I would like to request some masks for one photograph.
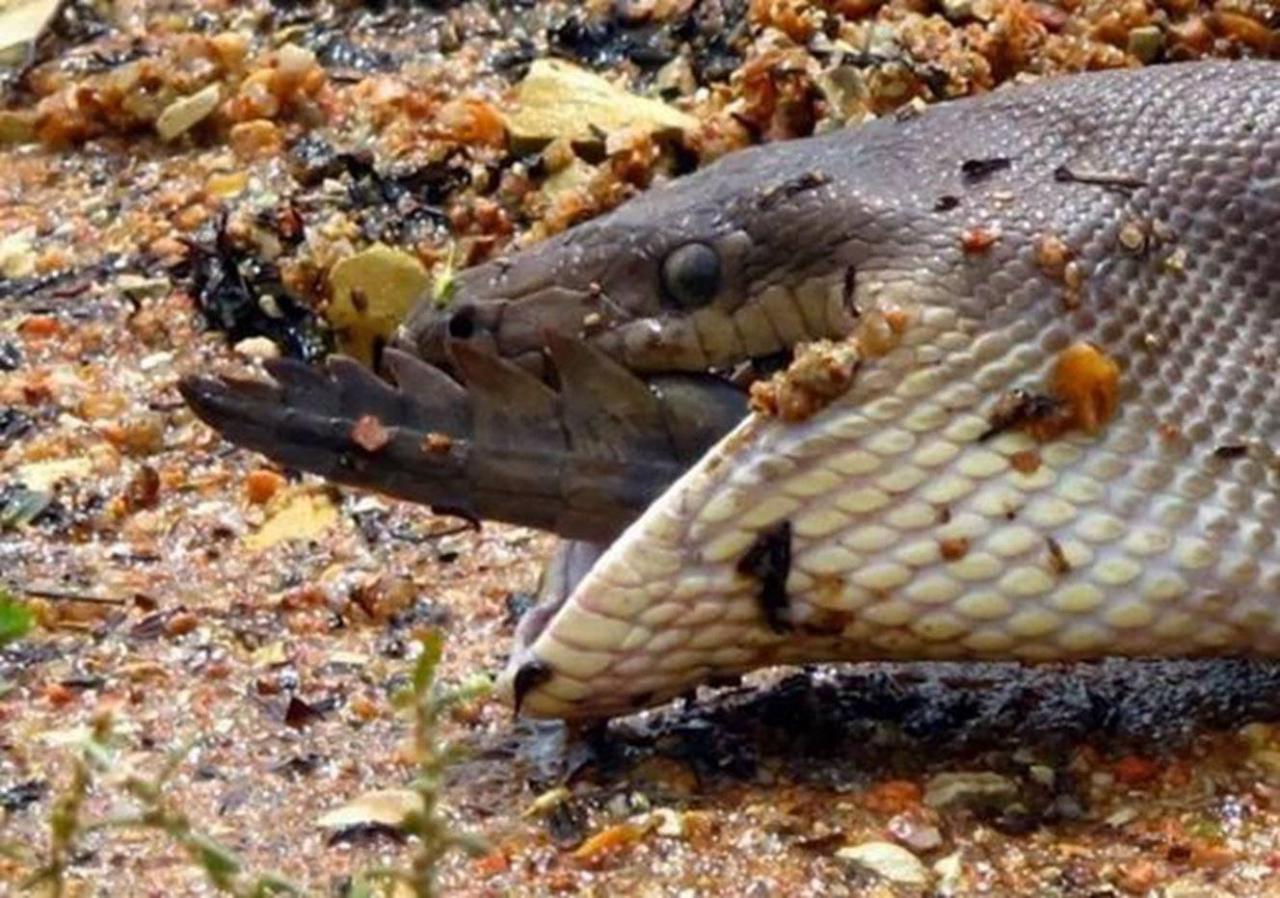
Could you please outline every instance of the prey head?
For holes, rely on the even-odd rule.
[[[775,354],[802,340],[840,335],[851,327],[850,246],[840,227],[856,224],[838,213],[842,201],[810,150],[803,156],[775,146],[768,155],[746,150],[679,181],[676,187],[657,187],[611,213],[520,252],[461,272],[446,304],[425,300],[414,310],[398,335],[399,346],[434,364],[448,364],[448,343],[460,340],[535,367],[548,332],[586,339],[636,372],[706,370]]]

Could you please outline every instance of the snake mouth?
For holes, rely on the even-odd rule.
[[[602,288],[588,289],[538,281],[516,295],[506,280],[536,281],[538,265],[527,262],[505,268],[496,261],[462,272],[447,303],[421,302],[396,333],[394,346],[456,376],[455,347],[462,345],[502,359],[553,385],[557,372],[546,348],[553,338],[582,340],[640,376],[671,374],[713,374],[742,385],[785,365],[797,344],[846,336],[856,327],[861,315],[855,301],[856,279],[852,267],[836,265],[806,272],[788,283],[762,282],[698,307],[680,310],[664,307],[656,293],[632,296],[626,303],[608,296]]]

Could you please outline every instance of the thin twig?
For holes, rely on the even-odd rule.
[[[55,601],[63,601],[120,606],[126,605],[129,600],[122,598],[116,598],[85,593],[80,593],[62,589],[27,586],[16,586],[13,591],[27,596]]]

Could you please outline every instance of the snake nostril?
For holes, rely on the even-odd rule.
[[[465,340],[470,339],[476,333],[476,315],[473,307],[468,306],[459,309],[451,315],[447,323],[447,328],[449,336],[456,339]]]

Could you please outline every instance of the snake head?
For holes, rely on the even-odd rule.
[[[611,213],[512,255],[463,271],[455,278],[447,304],[426,297],[413,311],[396,336],[400,348],[434,364],[448,366],[448,343],[462,340],[535,369],[548,332],[586,339],[637,373],[718,369],[787,350],[797,342],[847,333],[853,319],[851,271],[862,243],[851,243],[841,235],[862,218],[851,207],[865,207],[862,198],[837,194],[809,147],[803,161],[779,164],[779,156],[797,152],[775,146],[768,155],[749,149],[680,180],[678,186],[657,187]]]

